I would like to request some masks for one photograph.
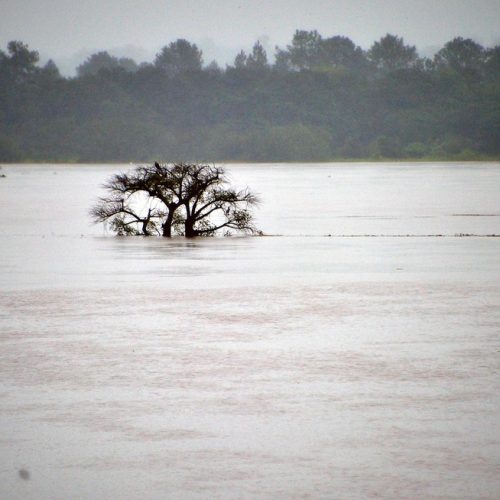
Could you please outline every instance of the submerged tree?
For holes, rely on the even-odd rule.
[[[121,235],[161,235],[169,238],[174,232],[189,237],[214,235],[221,230],[227,235],[234,231],[250,233],[257,233],[250,209],[258,203],[257,197],[248,189],[236,190],[229,185],[228,179],[223,168],[201,164],[186,164],[160,165],[156,163],[152,166],[140,166],[130,172],[117,174],[110,178],[104,186],[109,195],[99,199],[97,203],[91,210],[91,215],[96,223],[109,223],[112,230]]]

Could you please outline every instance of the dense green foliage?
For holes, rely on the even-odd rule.
[[[42,67],[38,63],[38,53],[20,42],[9,42],[6,52],[0,51],[0,161],[147,161],[158,158],[191,161],[316,161],[349,158],[428,158],[451,159],[498,158],[500,153],[500,46],[488,49],[469,39],[457,38],[449,42],[431,59],[422,58],[398,36],[386,35],[366,52],[342,35],[324,39],[317,31],[296,31],[290,45],[283,49],[277,47],[273,64],[269,63],[265,49],[257,42],[249,53],[240,52],[232,65],[223,70],[215,62],[203,67],[202,52],[187,40],[177,40],[162,48],[153,63],[138,64],[127,58],[118,59],[105,52],[94,54],[79,66],[76,78],[63,78],[52,60]]]

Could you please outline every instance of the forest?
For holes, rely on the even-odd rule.
[[[408,159],[421,160],[455,160],[498,159],[500,155],[500,46],[484,47],[473,40],[458,37],[448,42],[430,58],[420,56],[415,46],[408,45],[400,36],[387,34],[365,51],[345,36],[324,37],[316,31],[296,30],[290,43],[269,56],[259,41],[248,51],[236,54],[233,63],[222,68],[214,61],[205,63],[201,49],[187,40],[179,39],[164,46],[152,62],[137,62],[128,58],[117,58],[104,51],[93,54],[79,65],[75,77],[63,77],[52,60],[41,66],[38,52],[19,41],[9,42],[5,50],[0,50],[0,162],[149,162],[154,160],[207,162],[224,161],[271,162]]]

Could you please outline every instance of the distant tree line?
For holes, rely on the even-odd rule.
[[[222,69],[214,60],[205,66],[200,48],[186,40],[179,39],[162,48],[152,63],[140,63],[101,52],[92,55],[78,67],[76,78],[63,78],[53,60],[41,67],[38,54],[22,42],[12,41],[0,55],[0,161],[148,161],[158,158],[172,161],[314,161],[363,158],[446,159],[498,158],[500,154],[500,46],[486,48],[472,40],[459,37],[448,42],[431,58],[420,57],[415,47],[406,44],[401,37],[387,34],[365,51],[345,36],[324,38],[316,31],[297,30],[290,44],[283,48],[277,47],[271,64],[261,43],[257,42],[249,52],[242,51],[235,56],[234,63]]]

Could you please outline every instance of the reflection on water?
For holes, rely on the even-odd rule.
[[[16,209],[14,218],[0,221],[0,426],[0,498],[8,498],[344,498],[498,498],[499,432],[500,263],[498,238],[333,238],[299,236],[329,234],[500,234],[500,218],[469,215],[498,213],[499,166],[456,165],[421,167],[330,165],[295,167],[235,167],[232,178],[261,192],[265,200],[258,217],[264,231],[289,236],[197,240],[105,237],[100,228],[88,226],[86,211],[111,167],[8,167],[0,188],[0,209]]]

